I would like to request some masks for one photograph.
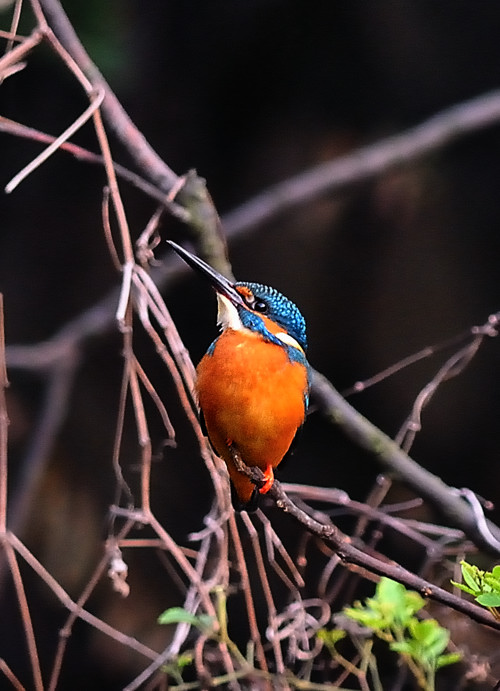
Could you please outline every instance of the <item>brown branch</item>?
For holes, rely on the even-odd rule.
[[[261,586],[263,592],[267,610],[268,626],[275,628],[275,624],[277,612],[268,576],[266,570],[266,565],[264,559],[257,532],[247,512],[242,512],[241,516],[250,537]],[[275,661],[276,673],[284,675],[285,668],[282,651],[278,641],[274,637],[271,641]],[[262,668],[267,670],[267,666],[263,667],[261,663]],[[262,645],[260,639],[258,644]]]
[[[325,377],[317,372],[313,372],[313,385],[314,399],[319,406],[322,414],[334,424],[340,427],[345,434],[357,445],[375,456],[380,465],[394,477],[413,489],[417,494],[428,501],[451,521],[452,526],[460,527],[475,544],[489,551],[495,551],[491,543],[485,540],[478,529],[474,514],[467,502],[463,500],[455,489],[448,486],[437,476],[431,473],[411,459],[397,444],[358,412],[342,397]],[[500,528],[488,521],[488,527],[495,539],[500,539]]]
[[[244,552],[239,532],[236,523],[234,511],[229,515],[229,528],[235,550],[237,567],[240,573],[241,585],[245,602],[248,623],[250,631],[250,637],[254,644],[256,649],[256,655],[261,669],[265,671],[269,671],[257,622],[254,601],[254,595],[251,585]]]
[[[179,205],[169,199],[165,192],[148,182],[144,178],[113,160],[113,165],[116,175],[166,207],[172,215],[187,223],[190,218],[189,212]],[[50,144],[54,142],[56,137],[1,116],[0,117],[0,131],[18,137],[45,144]],[[94,153],[69,141],[61,143],[59,149],[71,155],[76,159],[82,162],[94,165],[104,166],[104,157]]]
[[[454,595],[408,571],[395,563],[380,560],[353,546],[348,537],[344,535],[332,524],[321,523],[297,507],[289,498],[283,490],[279,482],[275,481],[268,494],[275,500],[277,506],[292,516],[309,531],[326,541],[334,550],[348,568],[352,565],[369,571],[380,576],[385,576],[401,583],[407,587],[418,591],[425,597],[441,603],[465,614],[477,622],[500,631],[500,622],[496,621],[485,610]],[[259,477],[252,472],[248,475],[253,479]]]
[[[0,672],[2,672],[16,691],[26,691],[24,687],[5,661],[4,659],[0,658]]]
[[[331,546],[346,566],[356,571],[358,567],[364,570],[380,576],[386,576],[420,592],[424,597],[432,599],[467,615],[476,621],[496,629],[500,631],[500,621],[496,621],[483,609],[456,596],[413,574],[397,564],[379,559],[355,547],[349,538],[345,535],[331,522],[321,522],[298,507],[287,495],[279,482],[275,480],[268,494],[275,502],[278,508],[290,515],[307,529],[311,533],[322,539]],[[258,467],[250,467],[246,466],[234,446],[231,450],[233,461],[240,472],[246,475],[260,488],[265,482],[264,475]]]
[[[136,651],[148,659],[156,659],[158,653],[138,641],[138,640],[119,631],[81,607],[75,602],[70,597],[60,585],[17,537],[13,533],[9,532],[5,536],[4,541],[9,543],[14,549],[47,586],[61,603],[68,611],[77,613],[78,618],[86,622],[109,637],[132,650]]]
[[[297,496],[306,501],[313,501],[328,502],[329,506],[338,505],[350,513],[361,515],[365,518],[366,522],[373,521],[378,524],[388,526],[424,548],[428,555],[436,556],[437,552],[442,552],[442,546],[432,539],[427,537],[421,532],[408,525],[404,520],[395,517],[384,511],[375,508],[367,504],[353,500],[343,491],[332,488],[315,487],[306,485],[298,485],[290,483],[281,483],[283,489],[288,495]],[[454,540],[463,540],[465,536],[463,532],[454,532]]]
[[[0,543],[5,551],[10,572],[13,582],[20,613],[25,636],[33,679],[34,688],[38,691],[43,691],[44,687],[42,677],[38,651],[35,638],[32,621],[21,574],[14,549],[10,543],[6,534],[4,534],[3,539],[0,539]]]
[[[42,41],[43,36],[43,32],[37,28],[27,38],[23,39],[21,43],[0,58],[0,79],[9,74],[10,70],[16,66],[26,56]]]
[[[9,194],[25,179],[54,153],[59,147],[85,124],[91,118],[92,118],[100,106],[105,94],[101,91],[91,99],[91,103],[85,111],[58,137],[45,149],[11,179],[4,188],[6,193]]]
[[[461,374],[475,356],[485,337],[497,336],[497,332],[490,321],[494,318],[496,324],[499,315],[492,315],[485,326],[481,329],[475,328],[470,330],[475,334],[472,341],[453,354],[440,368],[431,381],[426,384],[420,392],[415,401],[410,414],[395,438],[396,443],[408,453],[413,443],[417,433],[422,429],[421,418],[424,409],[429,403],[441,384]]]

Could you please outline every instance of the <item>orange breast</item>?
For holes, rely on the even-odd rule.
[[[210,440],[218,453],[226,462],[233,483],[241,500],[245,503],[250,500],[254,486],[246,477],[237,472],[233,465],[228,447],[234,443],[246,465],[259,467],[264,470],[268,465],[276,467],[288,450],[297,430],[304,421],[305,411],[304,398],[307,392],[307,369],[298,362],[291,362],[285,350],[281,346],[265,342],[260,336],[240,331],[226,330],[217,341],[213,353],[204,356],[197,368],[198,378],[197,387],[200,405],[204,416]]]

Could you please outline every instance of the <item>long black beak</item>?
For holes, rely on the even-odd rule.
[[[236,289],[234,284],[204,261],[198,257],[192,254],[182,247],[173,241],[167,240],[167,242],[186,263],[197,272],[202,274],[212,285],[216,292],[222,294],[227,298],[236,306],[240,306],[247,307],[241,296]]]

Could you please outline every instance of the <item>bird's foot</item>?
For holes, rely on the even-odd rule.
[[[259,488],[259,494],[266,494],[271,488],[274,482],[274,477],[273,468],[271,465],[267,465],[263,473],[264,484]]]

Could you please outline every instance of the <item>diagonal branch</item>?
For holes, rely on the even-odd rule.
[[[448,606],[467,615],[478,622],[500,631],[500,621],[496,621],[483,609],[452,594],[416,575],[397,564],[389,561],[383,561],[354,546],[349,538],[345,535],[331,522],[321,522],[298,507],[287,495],[279,482],[275,480],[268,494],[275,502],[278,508],[290,515],[309,531],[329,544],[347,567],[357,567],[380,576],[386,576],[420,592],[423,596]],[[237,451],[233,447],[232,456],[239,471],[245,474],[258,486],[262,486],[264,479],[262,471],[256,467],[249,467],[244,464]]]
[[[439,112],[415,127],[309,169],[266,190],[223,217],[224,226],[228,235],[239,234],[271,220],[279,214],[311,201],[327,193],[332,194],[356,183],[362,182],[397,166],[404,165],[439,149],[466,135],[500,123],[500,90],[495,90],[478,97],[452,106]]]
[[[486,540],[478,528],[476,519],[470,505],[462,499],[457,491],[444,483],[442,479],[431,473],[413,460],[390,438],[357,411],[341,396],[327,379],[318,372],[313,372],[313,387],[314,397],[320,408],[323,415],[342,430],[354,443],[376,457],[377,461],[394,477],[413,489],[441,512],[455,526],[460,527],[475,544],[489,551],[496,552],[491,543]],[[488,528],[496,540],[500,539],[500,528],[488,521]]]
[[[167,190],[177,182],[178,177],[158,155],[134,124],[85,50],[72,25],[58,0],[40,0],[39,4],[49,25],[62,45],[77,63],[94,87],[102,88],[106,94],[102,107],[103,114],[108,124],[116,136],[131,154],[142,170],[147,170],[152,181],[161,188]]]

